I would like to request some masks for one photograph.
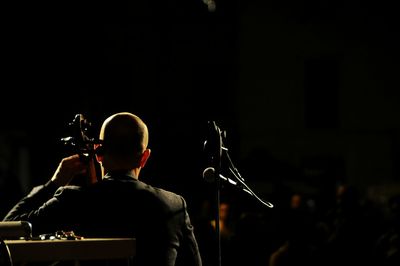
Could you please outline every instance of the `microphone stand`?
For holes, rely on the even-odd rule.
[[[240,188],[245,192],[256,198],[256,199],[264,205],[270,208],[275,207],[271,202],[265,201],[258,197],[244,181],[236,167],[234,165],[229,155],[228,150],[224,145],[222,138],[222,134],[226,134],[216,125],[215,121],[209,122],[210,126],[212,127],[213,135],[215,135],[212,139],[212,143],[211,147],[213,151],[212,160],[214,163],[214,167],[210,167],[205,170],[214,170],[215,192],[216,209],[215,216],[215,222],[217,258],[217,266],[221,266],[221,244],[220,221],[220,201],[221,179],[235,185]],[[222,158],[223,152],[229,163],[229,170],[231,174],[235,177],[236,181],[233,181],[232,179],[225,177],[221,174]]]
[[[221,182],[220,178],[215,178],[215,199],[216,203],[215,218],[216,243],[217,255],[216,260],[217,258],[217,266],[221,266],[222,261],[221,250],[221,243],[220,220],[220,198]],[[214,156],[217,158],[214,158],[215,164],[215,175],[218,177],[220,174],[221,170],[221,166],[222,148],[223,147],[222,140],[222,133],[220,129],[215,123],[213,120],[213,126],[216,131],[217,131],[218,153]]]
[[[220,223],[220,189],[221,185],[220,178],[216,178],[215,196],[216,204],[216,210],[215,217],[216,215],[215,223],[215,227],[217,239],[217,265],[220,266],[221,266],[221,242]],[[216,170],[217,174],[219,171],[220,170]]]

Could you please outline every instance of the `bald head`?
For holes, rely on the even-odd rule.
[[[103,123],[100,133],[100,138],[103,142],[103,166],[109,170],[128,170],[139,167],[142,154],[147,149],[148,141],[148,130],[146,124],[136,115],[126,112],[122,112],[111,115]]]

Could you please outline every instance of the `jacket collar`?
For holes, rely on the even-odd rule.
[[[117,171],[112,171],[108,172],[104,175],[103,179],[121,180],[138,180],[138,178],[133,174],[129,171],[123,170],[119,170]]]

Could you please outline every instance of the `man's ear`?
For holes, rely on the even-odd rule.
[[[104,153],[103,146],[102,146],[99,144],[95,144],[94,147],[96,159],[99,163],[103,161],[104,155]]]
[[[140,167],[143,168],[145,166],[148,159],[151,153],[151,150],[150,149],[146,149],[142,154],[140,161]]]

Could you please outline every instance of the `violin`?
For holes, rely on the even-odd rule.
[[[74,185],[87,185],[92,184],[102,179],[101,167],[96,158],[96,150],[95,148],[97,144],[100,144],[100,140],[94,138],[89,135],[92,130],[92,124],[81,114],[76,114],[72,122],[68,124],[71,130],[71,135],[67,137],[61,138],[61,140],[65,146],[68,146],[73,149],[75,153],[79,154],[80,159],[87,165],[87,171],[85,177],[75,177],[73,181]]]

